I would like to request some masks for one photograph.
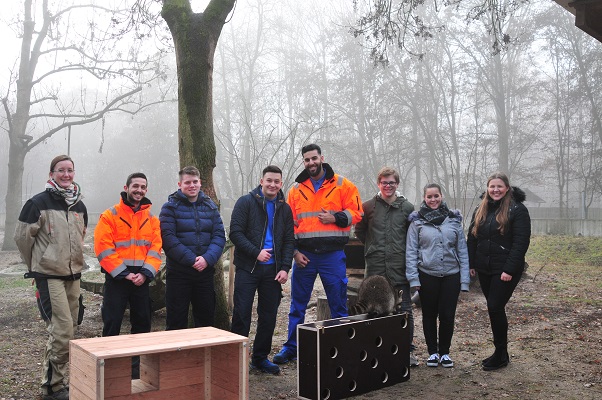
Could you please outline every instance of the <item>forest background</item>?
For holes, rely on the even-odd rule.
[[[602,188],[600,108],[602,104],[602,45],[573,26],[573,17],[551,0],[533,0],[510,13],[515,2],[494,2],[505,13],[499,25],[509,41],[501,52],[494,48],[487,24],[468,17],[470,2],[459,2],[454,8],[426,2],[417,10],[430,35],[406,34],[403,50],[391,44],[386,50],[386,63],[374,61],[369,41],[351,34],[368,7],[363,1],[339,0],[328,1],[238,0],[221,33],[214,63],[213,113],[217,155],[213,178],[226,223],[235,200],[258,184],[261,169],[270,163],[283,167],[286,192],[302,168],[300,147],[313,141],[321,145],[327,162],[357,185],[364,200],[376,194],[375,174],[384,164],[397,168],[402,176],[399,191],[418,205],[422,186],[431,180],[442,184],[449,204],[468,215],[484,188],[486,176],[496,169],[508,171],[515,185],[528,189],[529,206],[541,217],[598,218]],[[136,25],[123,14],[79,12],[75,7],[53,29],[56,44],[96,43],[94,57],[109,60],[132,54],[140,69],[126,76],[90,75],[90,68],[73,72],[69,79],[46,83],[52,102],[33,102],[32,113],[44,117],[29,125],[27,135],[39,143],[28,151],[24,163],[22,202],[42,189],[51,157],[69,151],[76,163],[76,181],[81,184],[90,213],[99,213],[115,202],[129,172],[141,170],[149,176],[149,198],[158,206],[176,189],[178,162],[177,82],[173,50],[166,24],[161,17]],[[7,116],[14,102],[24,2],[11,2],[0,21],[4,46],[0,83],[5,113],[0,113],[0,127],[8,130]],[[53,116],[66,120],[107,102],[113,93],[125,88],[136,91],[118,111],[104,114],[94,122],[47,134]],[[65,68],[57,56],[39,62],[37,74],[44,76]],[[5,210],[9,175],[3,161],[0,171],[0,210]],[[8,160],[9,136],[0,133],[0,160]],[[83,1],[50,1],[53,12]],[[133,1],[117,1],[120,10],[130,10]],[[207,2],[191,2],[199,13]],[[35,9],[43,0],[33,0],[35,21]]]

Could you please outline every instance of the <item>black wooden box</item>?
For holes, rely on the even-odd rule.
[[[410,338],[407,313],[369,319],[366,314],[351,317],[334,319],[299,325],[297,329],[298,353],[298,398],[315,400],[338,399],[354,396],[405,381],[410,378],[409,358]]]

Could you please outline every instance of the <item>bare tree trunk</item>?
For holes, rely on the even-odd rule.
[[[493,56],[493,65],[492,65],[494,77],[492,81],[496,84],[491,89],[494,94],[493,100],[496,113],[496,117],[498,132],[498,149],[499,153],[498,158],[498,169],[510,175],[509,162],[509,138],[508,119],[506,106],[505,83],[503,71],[503,67],[500,54],[499,53]]]
[[[214,52],[227,16],[234,6],[235,0],[211,0],[203,13],[194,13],[189,1],[175,0],[163,0],[162,15],[170,29],[175,44],[178,81],[178,107],[179,121],[178,130],[180,166],[193,165],[200,169],[204,192],[218,203],[213,180],[213,171],[215,167],[216,149],[213,128],[212,101]],[[215,324],[218,328],[229,329],[229,315],[225,288],[222,261],[216,265],[215,284],[217,301],[216,308]]]
[[[58,46],[57,37],[75,37],[79,35],[72,31],[70,35],[65,35],[66,24],[71,20],[70,13],[79,6],[66,6],[60,7],[47,0],[36,2],[29,0],[23,0],[21,43],[18,75],[15,81],[16,91],[12,88],[13,80],[8,83],[7,97],[2,98],[2,105],[8,127],[9,145],[6,205],[5,238],[2,249],[7,250],[17,249],[12,238],[22,204],[22,186],[25,158],[31,150],[64,129],[76,125],[83,125],[100,120],[107,112],[128,110],[132,115],[136,113],[135,107],[119,107],[125,103],[132,104],[130,97],[141,90],[139,78],[145,69],[144,64],[135,57],[128,59],[111,55],[111,67],[103,67],[105,53],[96,53],[90,50],[95,45],[95,40],[84,40],[82,45],[72,46],[68,40]],[[85,95],[70,99],[62,98],[63,93],[45,79],[51,77],[58,82],[63,71],[71,74],[77,71],[91,73],[96,79],[124,77],[136,87],[120,84],[118,92],[107,96],[107,100],[102,107],[97,105],[83,106]],[[73,52],[79,53],[85,61],[80,65],[69,62],[67,66],[62,60],[67,59],[73,60]],[[134,80],[127,76],[131,68],[139,69],[140,75]],[[81,5],[93,11],[107,10],[102,7],[91,4]],[[89,33],[93,37],[98,27],[94,27]],[[111,14],[118,13],[124,10],[111,10]],[[112,46],[107,43],[103,43],[108,49]],[[132,67],[131,61],[136,63],[136,67]],[[46,163],[40,168],[48,168]],[[11,95],[16,92],[16,99]],[[41,71],[36,71],[39,65]],[[95,53],[93,58],[89,55]]]
[[[22,204],[22,180],[24,169],[24,161],[26,153],[23,149],[23,146],[15,143],[11,140],[9,153],[8,166],[8,184],[6,198],[6,206],[5,235],[2,250],[17,250],[16,244],[13,239],[13,235],[16,225]]]

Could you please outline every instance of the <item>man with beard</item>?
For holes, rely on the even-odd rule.
[[[96,227],[94,236],[95,252],[105,276],[103,299],[101,310],[103,322],[102,337],[119,335],[125,310],[129,302],[131,329],[131,334],[151,332],[151,304],[149,284],[159,270],[161,263],[161,250],[162,244],[159,219],[150,213],[151,201],[145,197],[147,190],[147,178],[143,173],[137,172],[128,176],[120,202],[103,212]],[[132,357],[132,378],[139,379],[139,357]]]
[[[319,274],[326,293],[332,318],[347,317],[347,287],[345,246],[348,242],[351,225],[358,223],[362,218],[363,212],[362,203],[357,189],[354,184],[342,176],[335,173],[329,164],[325,163],[320,147],[314,143],[302,147],[302,156],[305,169],[296,179],[296,183],[288,195],[288,201],[293,213],[295,240],[294,262],[291,283],[291,303],[289,315],[288,338],[279,353],[274,356],[273,363],[284,364],[297,358],[297,344],[296,329],[298,324],[304,323],[306,310],[313,288],[316,277]]]

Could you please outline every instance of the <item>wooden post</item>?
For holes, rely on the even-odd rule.
[[[326,296],[319,296],[317,300],[317,304],[316,317],[317,321],[321,321],[331,319],[331,315],[328,303]],[[357,294],[348,293],[347,298],[347,303],[348,311],[357,301]]]

